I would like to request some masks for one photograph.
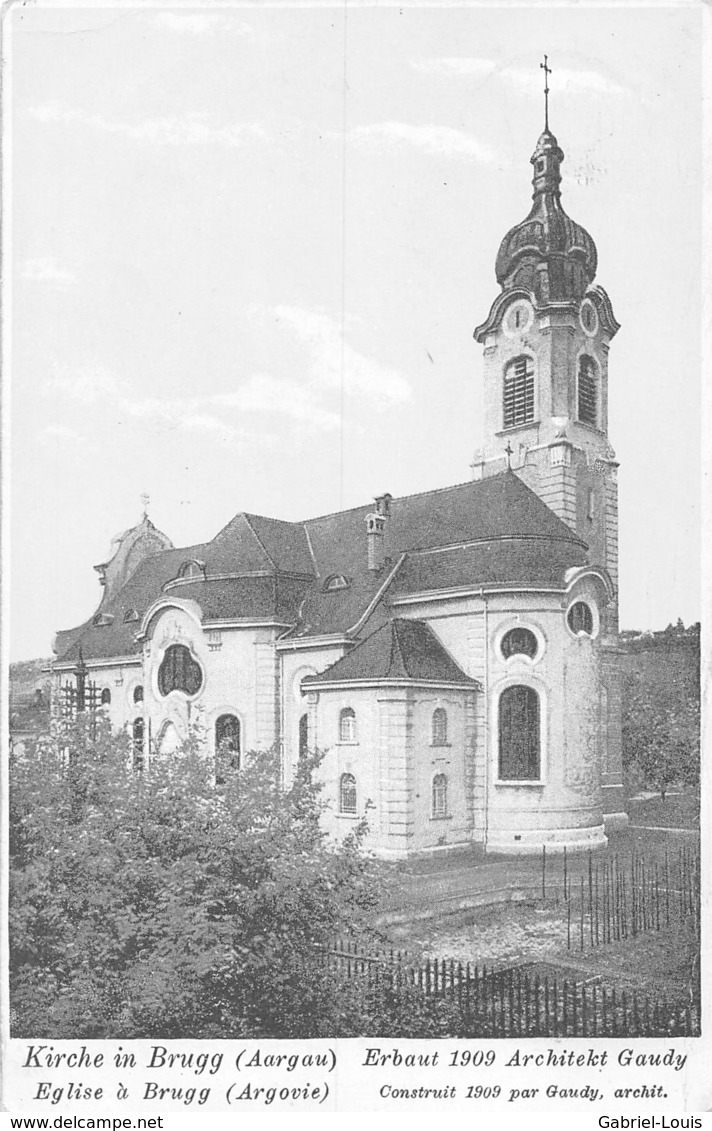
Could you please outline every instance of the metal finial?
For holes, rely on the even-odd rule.
[[[148,507],[150,503],[150,496],[144,492],[140,497],[141,502],[143,506],[143,517],[146,518],[148,514]]]
[[[549,92],[548,81],[548,77],[552,72],[548,65],[548,57],[545,53],[543,63],[540,63],[540,69],[545,70],[545,86],[544,90],[545,98],[545,129],[547,132],[549,128],[548,113],[548,98]]]
[[[509,471],[511,468],[511,457],[514,451],[512,448],[509,439],[506,447],[505,451],[507,458],[507,467]]]

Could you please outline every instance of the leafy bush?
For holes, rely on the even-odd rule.
[[[339,932],[354,932],[376,898],[369,863],[359,849],[360,829],[336,850],[327,848],[319,823],[319,788],[312,779],[316,758],[304,760],[291,787],[282,789],[276,752],[247,755],[243,769],[216,787],[211,764],[200,752],[200,736],[195,734],[182,750],[169,756],[154,755],[147,771],[133,772],[129,738],[111,735],[101,720],[81,717],[13,755],[11,778],[11,968],[14,1035],[41,1037],[194,1037],[313,1034],[313,1030],[336,1023],[345,1006],[334,989],[337,978],[327,978],[310,958]]]

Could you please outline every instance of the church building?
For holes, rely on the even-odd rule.
[[[563,211],[560,196],[562,151],[547,124],[533,152],[533,203],[528,216],[503,237],[495,265],[499,293],[474,336],[484,353],[484,445],[476,452],[469,482],[396,499],[387,494],[357,508],[293,523],[241,512],[207,543],[177,549],[147,518],[115,539],[110,560],[96,567],[103,590],[97,610],[84,624],[56,636],[53,681],[55,700],[68,711],[89,703],[106,712],[114,728],[129,728],[138,773],[158,751],[169,757],[197,718],[205,728],[218,782],[270,747],[279,748],[285,783],[306,750],[322,751],[326,830],[338,840],[366,816],[368,849],[388,859],[476,844],[501,853],[596,849],[606,843],[606,826],[624,822],[618,660],[617,465],[608,437],[608,351],[618,327],[607,293],[596,283],[597,255],[592,237]]]

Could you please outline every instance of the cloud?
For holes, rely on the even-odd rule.
[[[111,121],[99,115],[87,113],[55,102],[29,108],[28,114],[36,120],[45,123],[86,126],[110,134],[116,135],[147,144],[175,146],[196,145],[220,145],[231,148],[241,147],[251,139],[267,139],[267,132],[257,123],[219,125],[206,120],[204,115],[190,115],[185,118],[151,118],[135,123]]]
[[[64,289],[76,281],[76,276],[69,271],[59,266],[55,259],[48,257],[34,257],[26,260],[20,267],[20,277],[26,280],[36,282],[46,282]]]
[[[342,372],[346,392],[364,395],[376,403],[401,403],[409,399],[411,394],[410,385],[401,374],[360,353],[345,342],[341,324],[322,312],[278,305],[272,312],[277,322],[290,329],[311,353],[311,378],[317,386],[330,389],[341,388]]]
[[[109,372],[102,368],[87,368],[70,372],[63,368],[59,368],[54,376],[45,382],[45,389],[59,392],[72,399],[87,404],[115,397],[119,391],[119,386],[116,380]]]
[[[501,66],[493,60],[476,57],[451,56],[411,60],[411,66],[418,71],[449,76],[484,78],[495,74],[507,84],[529,94],[542,94],[542,75],[538,67]],[[628,88],[598,71],[555,67],[552,71],[552,94],[591,95],[611,94],[625,97],[631,93]]]
[[[556,67],[552,73],[554,77],[549,81],[553,97],[560,94],[583,95],[607,95],[628,96],[631,92],[628,88],[599,72],[590,70],[575,70]],[[532,68],[505,67],[499,73],[502,78],[528,93],[542,90],[541,75]]]
[[[351,138],[357,143],[361,143],[394,146],[405,145],[441,157],[475,160],[485,164],[493,163],[497,156],[492,148],[471,135],[451,127],[432,125],[416,125],[402,122],[390,121],[357,127],[351,131]]]
[[[182,35],[204,36],[222,32],[254,37],[254,32],[251,26],[222,14],[214,12],[185,11],[181,12],[173,10],[146,14],[152,26],[160,30],[172,32]]]
[[[241,414],[275,414],[284,416],[304,426],[320,431],[336,430],[339,425],[339,416],[315,404],[314,392],[305,385],[263,374],[256,374],[229,393],[182,400],[151,398],[135,401],[126,400],[122,402],[123,409],[133,416],[152,419],[171,429],[238,434],[226,419],[224,410],[231,409]],[[223,410],[219,417],[208,410]]]
[[[431,73],[481,77],[489,74],[495,70],[496,64],[491,60],[469,57],[438,57],[412,60],[409,64],[415,69],[427,73]]]
[[[338,414],[316,404],[314,391],[305,385],[265,375],[256,374],[234,392],[214,397],[212,403],[234,408],[242,412],[259,412],[283,414],[300,424],[322,431],[337,430],[340,424],[340,418]]]

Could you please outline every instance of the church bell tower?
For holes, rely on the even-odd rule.
[[[601,726],[606,740],[606,761],[602,769],[604,809],[608,825],[624,822],[621,764],[620,682],[618,672],[618,540],[617,463],[608,436],[608,358],[610,342],[619,328],[606,291],[595,282],[598,255],[592,237],[562,209],[560,187],[563,152],[549,127],[547,82],[545,126],[530,160],[533,167],[533,204],[527,217],[503,236],[494,267],[500,290],[485,322],[474,330],[474,337],[484,348],[484,444],[475,454],[472,466],[476,480],[511,468],[588,546],[589,562],[608,571],[615,595],[602,612],[599,638],[602,678],[605,689]]]

